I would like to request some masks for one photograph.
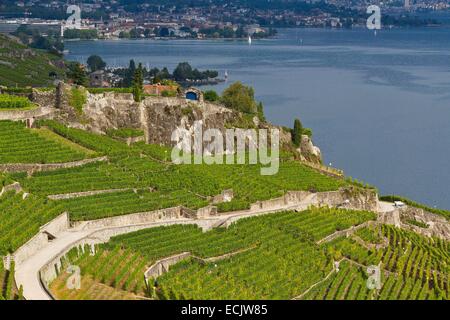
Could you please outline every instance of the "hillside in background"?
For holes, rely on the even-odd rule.
[[[64,73],[63,66],[64,66],[61,58],[43,51],[32,49],[15,41],[15,40],[4,35],[0,35],[0,85],[7,86],[50,86],[55,78],[62,78]]]

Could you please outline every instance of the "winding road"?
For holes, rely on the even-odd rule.
[[[52,298],[41,283],[40,272],[46,265],[72,248],[85,239],[87,240],[91,239],[95,240],[95,234],[104,231],[115,231],[124,233],[131,232],[130,228],[134,231],[141,229],[173,224],[187,223],[192,224],[196,224],[203,227],[208,226],[208,228],[225,225],[245,217],[255,216],[289,210],[305,210],[311,205],[316,204],[308,197],[301,202],[295,205],[285,205],[270,209],[250,210],[238,211],[227,214],[201,219],[189,219],[183,218],[149,223],[99,228],[94,229],[84,230],[82,225],[59,233],[55,239],[50,242],[36,253],[22,262],[16,264],[15,278],[17,286],[23,286],[23,294],[25,299],[30,300],[51,300]],[[384,213],[394,211],[395,207],[390,203],[386,203],[380,202],[378,211]]]

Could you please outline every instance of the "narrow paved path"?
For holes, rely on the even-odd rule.
[[[128,227],[147,228],[170,224],[185,223],[189,223],[201,225],[206,223],[210,224],[214,227],[228,224],[245,217],[255,216],[289,210],[305,210],[308,206],[313,205],[312,198],[306,198],[305,201],[295,205],[286,205],[270,209],[262,209],[231,212],[231,213],[203,219],[183,219],[148,223],[125,226],[119,226],[85,230],[81,228],[76,228],[70,229],[57,235],[57,238],[53,240],[35,254],[24,261],[16,265],[15,279],[18,286],[23,286],[23,293],[26,300],[48,300],[52,299],[50,295],[45,290],[40,280],[39,272],[44,266],[75,245],[80,241],[99,231],[115,229],[125,229]],[[391,211],[394,209],[392,205],[384,204],[382,210]]]

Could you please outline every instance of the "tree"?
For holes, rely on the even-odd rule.
[[[142,101],[143,91],[143,73],[142,64],[140,63],[138,67],[135,71],[133,79],[133,85],[132,83],[133,89],[133,91],[134,99],[137,103],[138,102]]]
[[[165,79],[170,79],[171,77],[171,76],[167,68],[165,67],[155,76],[161,81]]]
[[[132,84],[134,76],[136,69],[135,61],[132,58],[129,63],[129,66],[127,71],[126,72],[122,82],[124,87],[130,87]]]
[[[228,87],[223,93],[222,97],[222,101],[226,107],[235,110],[246,113],[253,114],[257,113],[257,104],[254,98],[254,91],[252,87],[246,86],[239,82],[235,82]]]
[[[72,80],[74,84],[81,85],[86,85],[87,81],[87,77],[85,69],[80,63],[76,62],[72,62],[68,64],[67,75],[67,77]]]
[[[173,75],[176,81],[184,81],[187,79],[192,79],[193,75],[193,71],[192,68],[188,62],[182,62],[178,64],[173,73]]]
[[[89,68],[92,72],[94,72],[98,70],[103,70],[106,66],[106,64],[100,56],[96,55],[91,55],[87,60],[87,64]]]
[[[158,32],[159,37],[168,37],[170,34],[170,32],[168,28],[167,27],[163,27],[159,29]]]
[[[264,114],[264,108],[262,102],[259,102],[257,106],[257,111],[258,117],[260,121],[265,122],[266,120]]]
[[[220,98],[216,91],[212,90],[209,90],[204,92],[204,99],[207,101],[214,102],[219,100]]]
[[[294,122],[294,127],[292,133],[292,140],[295,146],[299,147],[301,143],[301,137],[303,129],[301,121],[297,118]]]

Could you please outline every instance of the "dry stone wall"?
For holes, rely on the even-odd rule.
[[[45,171],[76,167],[85,165],[91,163],[101,161],[106,161],[108,157],[104,156],[102,157],[93,158],[89,159],[85,159],[77,161],[62,163],[37,164],[28,163],[0,164],[0,171],[9,172],[34,172]]]
[[[17,250],[12,256],[13,260],[18,264],[22,263],[24,261],[33,255],[49,243],[49,235],[56,237],[62,232],[67,230],[69,225],[69,219],[67,213],[62,213],[62,214],[50,222],[40,228],[39,232],[31,239]]]

